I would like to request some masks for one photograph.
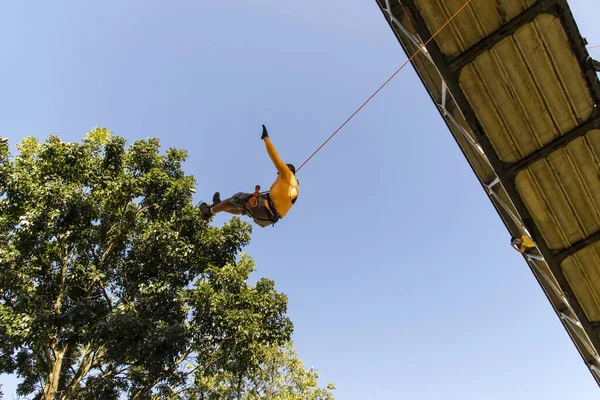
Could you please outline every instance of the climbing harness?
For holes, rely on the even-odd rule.
[[[420,53],[424,50],[426,51],[426,47],[450,22],[473,0],[467,0],[439,29],[422,45],[418,49],[414,54],[380,86],[357,110],[319,147],[303,162],[297,170],[297,172],[301,170],[304,165],[309,161],[349,122],[356,115],[395,77],[398,73]]]
[[[261,195],[264,202],[263,207],[268,211],[271,216],[266,218],[262,218],[256,215],[250,215],[254,220],[264,222],[269,222],[274,226],[281,218],[274,205],[268,191],[260,192],[261,186],[256,184],[254,193],[251,196],[247,201],[251,208],[256,208],[260,205]],[[242,214],[247,214],[245,208]]]

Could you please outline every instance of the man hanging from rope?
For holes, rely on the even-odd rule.
[[[511,246],[517,251],[522,254],[529,254],[537,248],[533,242],[527,235],[524,235],[520,237],[515,236],[511,238]]]
[[[241,214],[250,216],[256,224],[262,227],[273,225],[287,214],[294,204],[299,194],[299,183],[295,175],[295,167],[291,164],[284,163],[280,158],[270,139],[266,128],[263,124],[261,138],[265,143],[267,152],[278,172],[278,176],[268,192],[259,193],[260,186],[257,186],[254,194],[240,192],[225,200],[221,201],[219,191],[214,194],[212,207],[205,203],[200,204],[203,219],[208,220],[214,215],[220,212],[226,212],[237,215]]]

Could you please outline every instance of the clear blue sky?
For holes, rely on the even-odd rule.
[[[337,385],[337,399],[376,399],[597,399],[600,392],[524,260],[509,247],[509,235],[412,69],[407,68],[300,172],[301,196],[290,214],[274,228],[255,228],[249,251],[259,266],[252,279],[264,276],[274,279],[279,290],[289,295],[289,315],[295,323],[295,345],[306,365],[318,368],[323,382],[330,380]],[[28,134],[43,138],[56,133],[68,141],[79,141],[92,126],[105,126],[129,141],[156,135],[164,145],[190,150],[186,170],[198,179],[197,200],[209,200],[216,189],[226,196],[237,191],[251,191],[256,183],[268,188],[276,175],[260,140],[260,124],[267,124],[280,155],[298,165],[406,59],[374,0],[235,1],[125,1],[91,2],[3,2],[0,6],[1,54],[0,136],[9,136],[12,145]],[[593,44],[600,44],[597,0],[570,1],[582,33]],[[14,391],[15,379],[1,376],[8,399]],[[214,223],[221,225],[226,217],[219,216]]]

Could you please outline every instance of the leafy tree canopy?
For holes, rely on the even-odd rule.
[[[326,388],[319,388],[318,383],[318,375],[314,368],[306,369],[293,348],[293,344],[289,342],[282,345],[263,346],[258,352],[261,356],[261,363],[249,373],[243,376],[236,375],[226,371],[219,374],[205,374],[205,369],[200,365],[195,368],[194,379],[194,384],[187,389],[186,399],[197,400],[237,399],[246,400],[333,400],[335,387],[332,383],[327,383]],[[189,369],[193,366],[188,364]]]
[[[250,240],[251,227],[236,217],[219,229],[204,223],[191,195],[196,180],[181,169],[187,152],[172,148],[161,154],[158,139],[136,141],[127,149],[124,139],[96,127],[79,143],[66,143],[54,135],[42,143],[30,136],[18,144],[19,155],[11,156],[7,146],[0,146],[0,373],[17,373],[21,379],[17,393],[40,399],[116,399],[124,394],[129,398],[182,398],[197,378],[219,380],[223,375],[253,380],[272,356],[263,349],[278,346],[290,340],[292,325],[286,315],[287,297],[275,290],[274,282],[263,278],[252,286],[246,282],[255,265],[241,250]],[[200,370],[187,365],[202,365]]]

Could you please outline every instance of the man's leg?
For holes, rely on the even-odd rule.
[[[231,203],[231,198],[224,200],[217,204],[212,206],[210,211],[214,214],[216,214],[220,212],[227,212],[235,215],[239,215],[243,212]]]
[[[238,215],[242,214],[246,203],[253,194],[244,193],[240,192],[229,198],[223,201],[220,201],[220,196],[218,192],[213,196],[213,206],[211,207],[204,203],[199,206],[202,211],[202,219],[209,220],[214,215],[220,212],[227,212],[231,214]]]

